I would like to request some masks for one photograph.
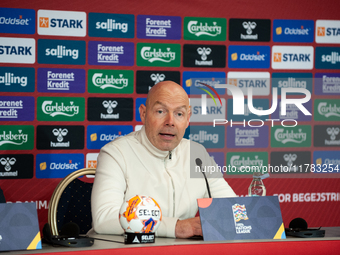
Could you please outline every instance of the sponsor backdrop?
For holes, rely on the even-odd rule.
[[[182,85],[187,92],[191,92],[192,122],[185,136],[204,145],[220,166],[233,166],[240,170],[245,166],[284,166],[287,171],[271,171],[270,177],[264,180],[268,195],[278,195],[286,227],[293,218],[301,217],[306,219],[310,227],[339,226],[340,196],[340,79],[340,22],[338,13],[340,2],[335,0],[312,1],[221,1],[105,1],[14,1],[2,0],[0,7],[0,184],[9,203],[36,202],[41,227],[47,220],[48,204],[53,191],[60,180],[68,174],[83,167],[96,167],[96,159],[100,148],[108,142],[139,128],[141,123],[137,108],[143,103],[150,88],[162,80],[172,80]],[[280,104],[284,88],[303,88],[311,92],[311,100],[303,105],[313,115],[306,115],[294,104],[287,105],[287,115],[280,114],[280,105],[270,115],[258,116],[247,108],[251,102],[255,110],[267,110],[272,104],[272,88],[278,88],[277,98]],[[227,82],[240,88],[246,97],[243,116],[234,114],[232,95],[228,89],[216,89],[221,101],[216,98],[216,103],[208,96],[205,110],[201,105],[202,82],[213,87]],[[226,172],[226,178],[237,194],[245,197],[252,175],[239,172]],[[223,125],[214,126],[202,109],[215,118],[230,121]],[[263,126],[251,127],[255,118],[264,122]],[[287,119],[298,121],[297,127],[289,127]],[[249,103],[248,88],[253,88],[253,100]],[[301,98],[301,93],[294,93],[292,97]],[[274,123],[267,119],[277,119]]]

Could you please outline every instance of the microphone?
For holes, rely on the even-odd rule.
[[[197,166],[199,166],[203,175],[205,179],[206,184],[209,197],[210,199],[211,197],[211,195],[209,185],[205,174],[202,169],[202,160],[200,158],[196,158],[195,162]]]

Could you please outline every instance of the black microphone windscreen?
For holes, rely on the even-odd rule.
[[[60,233],[61,236],[76,237],[78,237],[80,233],[80,229],[78,225],[76,223],[72,222],[68,222],[61,228]]]
[[[202,166],[202,162],[200,158],[196,158],[195,163],[196,161],[196,165],[201,166]]]
[[[306,221],[304,219],[300,218],[296,218],[292,220],[289,225],[289,228],[296,229],[301,229],[303,230],[308,229],[308,225]]]

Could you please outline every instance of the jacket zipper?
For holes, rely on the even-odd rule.
[[[173,180],[167,169],[166,164],[166,159],[165,157],[164,162],[165,169],[171,180],[172,189],[173,193],[173,210],[172,214],[174,218],[175,216],[175,190]],[[169,159],[173,158],[172,157],[172,153],[173,152],[169,151]]]

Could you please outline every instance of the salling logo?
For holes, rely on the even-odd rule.
[[[71,117],[77,115],[79,112],[79,106],[76,105],[75,106],[73,101],[70,101],[70,105],[67,105],[62,102],[60,105],[56,102],[54,103],[53,101],[47,100],[42,103],[42,112],[52,117],[54,117],[60,115]]]
[[[9,177],[14,177],[18,176],[18,171],[11,171],[12,167],[16,162],[16,158],[12,158],[6,157],[8,158],[1,158],[0,161],[1,165],[3,165],[6,172],[0,172],[0,176],[2,177],[6,177],[11,176]]]
[[[50,146],[53,148],[58,147],[70,147],[70,141],[66,142],[63,142],[64,138],[68,133],[68,129],[64,128],[65,129],[59,128],[60,129],[54,128],[52,131],[53,135],[57,137],[57,142],[50,142]]]
[[[292,129],[290,132],[287,130],[282,129],[284,128],[278,128],[275,132],[274,136],[276,140],[277,141],[282,143],[285,144],[289,142],[296,143],[301,143],[307,140],[307,133],[302,132],[301,128],[300,130],[299,128],[297,133],[295,133]]]
[[[260,136],[260,132],[258,128],[246,129],[242,129],[236,128],[235,131],[235,146],[255,146],[255,139],[259,137]]]
[[[328,104],[327,102],[320,102],[317,109],[318,109],[319,114],[328,118],[329,117],[333,116],[340,117],[340,107],[338,107],[335,103],[332,107],[331,103]]]
[[[236,234],[240,234],[251,233],[252,226],[246,226],[242,223],[240,223],[241,219],[245,221],[249,219],[247,215],[247,213],[245,205],[235,204],[233,206],[232,204],[232,209],[234,218],[234,222],[235,226]]]
[[[282,80],[278,81],[278,88],[302,88],[306,89],[307,87],[307,81],[305,80],[298,80],[297,82],[296,78],[292,77],[288,77],[287,80]]]
[[[78,59],[79,55],[79,50],[77,49],[70,49],[63,45],[57,45],[56,48],[46,48],[45,53],[46,56],[51,56],[59,58],[67,57],[71,57],[73,59]]]
[[[98,44],[97,49],[97,62],[100,63],[119,63],[119,55],[125,54],[124,53],[124,46],[105,46],[101,44]]]
[[[204,35],[214,37],[221,34],[222,27],[217,25],[217,22],[212,22],[212,25],[208,25],[208,24],[206,21],[204,25],[201,21],[200,23],[197,21],[190,21],[187,26],[189,33],[193,34],[198,37],[202,35]]]
[[[96,22],[96,29],[100,29],[105,30],[109,32],[111,32],[115,30],[120,31],[123,33],[126,33],[128,30],[128,23],[115,22],[117,21],[114,19],[107,19],[106,22]]]
[[[164,81],[165,77],[166,78],[165,74],[161,73],[152,73],[150,76],[151,79],[154,83],[154,85],[162,81]],[[149,91],[151,89],[150,85],[149,87]]]
[[[123,77],[125,76],[123,74],[119,74],[119,75],[120,76],[115,78],[113,74],[109,77],[108,75],[105,75],[105,77],[101,77],[103,76],[103,73],[95,73],[92,78],[92,82],[95,86],[100,88],[103,89],[109,88],[122,89],[128,86],[128,79]]]
[[[15,76],[15,74],[10,72],[5,72],[3,76],[0,76],[0,84],[4,84],[5,86],[9,86],[17,84],[23,87],[25,87],[27,86],[27,82],[28,78],[27,76]]]
[[[119,119],[119,113],[113,114],[113,109],[117,107],[118,103],[116,100],[110,101],[112,100],[106,100],[102,102],[102,105],[107,109],[107,113],[109,114],[105,114],[101,113],[101,119]]]
[[[290,154],[284,154],[283,157],[284,161],[288,162],[287,163],[287,166],[290,172],[291,171],[296,171],[298,170],[298,166],[295,166],[294,163],[296,160],[298,156],[294,153],[295,154],[288,153]]]
[[[203,47],[199,47],[197,50],[198,53],[201,57],[201,61],[196,59],[195,62],[196,65],[208,65],[212,66],[213,64],[213,60],[211,60],[207,61],[207,56],[212,52],[211,48],[207,47],[208,48]]]
[[[324,62],[328,62],[332,64],[337,64],[337,62],[340,62],[340,56],[338,52],[331,52],[331,54],[329,55],[323,54],[321,57],[321,61]]]
[[[141,50],[141,57],[151,63],[156,62],[154,61],[159,61],[168,63],[175,60],[176,56],[176,52],[172,52],[171,49],[172,48],[167,48],[165,52],[162,52],[162,48],[161,50],[159,47],[158,52],[156,48],[150,49],[152,48],[148,46],[144,46]]]
[[[340,128],[336,127],[337,128],[333,127],[328,127],[326,130],[327,134],[330,136],[330,140],[325,139],[325,145],[340,145],[340,139],[338,140],[336,140],[336,136],[339,134],[340,130]]]
[[[24,108],[22,100],[10,101],[2,101],[1,99],[0,104],[0,117],[6,119],[17,119],[18,117],[18,110],[22,110]]]
[[[14,145],[18,145],[19,146],[25,143],[27,143],[28,139],[28,134],[23,133],[22,130],[18,130],[17,134],[11,131],[10,130],[7,134],[4,130],[2,134],[0,132],[0,146],[8,144]]]
[[[247,33],[246,35],[242,34],[240,34],[241,39],[248,39],[257,40],[258,38],[258,34],[252,35],[253,29],[255,29],[257,25],[256,22],[252,22],[250,21],[246,22],[246,21],[242,23],[243,28],[246,29],[246,33]]]
[[[47,90],[67,91],[70,89],[69,86],[70,82],[74,82],[75,81],[75,77],[73,72],[68,73],[48,71],[47,74]]]
[[[253,166],[257,166],[259,167],[264,165],[264,161],[261,159],[260,159],[258,155],[255,155],[253,160],[248,156],[247,158],[243,157],[242,156],[242,159],[240,155],[235,155],[231,157],[230,162],[231,165],[236,167],[238,169],[242,168],[240,167]]]
[[[203,143],[209,141],[215,144],[217,144],[219,140],[219,134],[215,133],[208,133],[207,131],[201,130],[197,133],[199,134],[189,134],[189,139],[193,141],[200,142],[198,143]]]

